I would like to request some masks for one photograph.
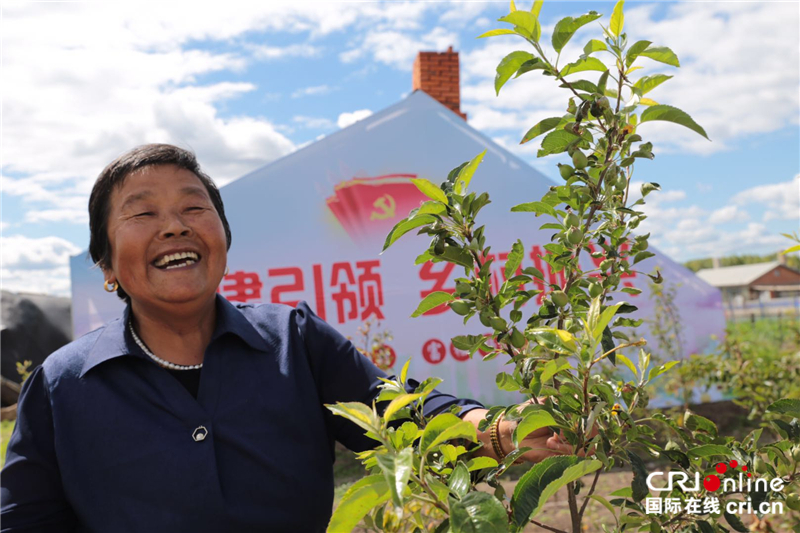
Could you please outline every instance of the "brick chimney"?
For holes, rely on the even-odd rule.
[[[413,65],[412,90],[422,90],[466,120],[468,116],[460,111],[459,57],[458,52],[454,52],[451,45],[446,52],[419,52]]]

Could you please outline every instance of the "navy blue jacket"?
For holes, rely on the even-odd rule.
[[[86,335],[51,355],[25,382],[18,406],[18,419],[8,446],[6,465],[2,473],[2,531],[98,531],[102,532],[211,531],[319,531],[325,528],[332,512],[334,440],[357,452],[376,446],[355,424],[331,414],[322,404],[349,401],[372,403],[384,375],[345,338],[301,303],[296,309],[279,305],[234,305],[217,296],[217,324],[206,353],[196,400],[175,377],[154,363],[139,349],[125,327],[128,315]],[[434,392],[424,406],[429,414],[460,404],[463,413],[481,404]]]

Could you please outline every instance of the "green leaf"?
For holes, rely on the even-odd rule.
[[[673,51],[666,47],[650,47],[638,55],[645,57],[676,67],[680,67],[679,61],[676,55]]]
[[[424,454],[428,453],[431,449],[446,441],[457,438],[466,438],[473,442],[477,440],[475,427],[471,422],[463,421],[455,415],[451,413],[441,413],[429,421],[424,431],[419,444],[420,452]]]
[[[537,201],[520,204],[512,207],[511,212],[531,212],[536,213],[537,216],[541,214],[547,214],[555,217],[555,211],[553,207],[541,201]]]
[[[649,76],[644,76],[634,83],[633,87],[639,89],[642,95],[646,94],[659,85],[672,78],[672,76],[661,74],[656,74]]]
[[[352,531],[370,510],[387,501],[391,496],[388,484],[382,475],[373,475],[360,479],[346,492],[341,501],[334,511],[326,531],[333,533],[345,531]]]
[[[691,412],[692,411],[687,411],[684,417],[684,423],[685,427],[692,431],[701,431],[709,434],[713,436],[716,436],[718,432],[716,425],[714,422],[706,418]]]
[[[518,424],[513,433],[513,441],[515,446],[531,433],[543,427],[556,426],[557,423],[549,412],[542,409],[527,414]]]
[[[470,183],[474,173],[482,161],[485,155],[487,150],[485,150],[469,161],[460,171],[456,180],[454,188],[454,192],[459,195],[464,195],[466,192]]]
[[[474,260],[469,251],[459,246],[446,246],[443,253],[437,257],[464,267],[471,270],[474,266]]]
[[[630,265],[635,265],[641,261],[646,259],[650,257],[654,257],[656,254],[652,252],[648,251],[641,251],[643,252],[638,252],[634,257],[633,261]]]
[[[531,12],[538,18],[541,11],[542,6],[544,0],[535,0],[531,8]]]
[[[413,460],[413,448],[406,448],[395,455],[394,453],[388,453],[377,455],[376,460],[383,473],[386,482],[390,489],[393,502],[396,507],[403,507],[403,493],[407,485],[412,470]]]
[[[566,355],[573,355],[578,346],[577,342],[572,334],[565,330],[560,330],[553,328],[537,328],[529,331],[534,337],[537,343],[549,351]]]
[[[521,477],[515,488],[511,503],[513,511],[512,517],[515,524],[521,528],[531,519],[535,517],[549,498],[565,485],[597,470],[603,466],[599,460],[583,460],[574,456],[556,456],[547,458],[537,464]]]
[[[448,483],[450,490],[460,498],[463,498],[469,490],[470,486],[470,475],[467,466],[460,460],[457,465],[453,470]]]
[[[522,262],[525,253],[525,249],[520,239],[512,245],[512,249],[508,255],[504,270],[505,278],[508,279],[514,275]]]
[[[626,450],[626,453],[630,461],[633,473],[633,477],[631,485],[632,495],[632,499],[637,502],[640,501],[650,494],[649,492],[646,480],[648,476],[647,470],[645,465],[641,458],[636,454],[630,451]]]
[[[522,34],[535,42],[539,41],[541,34],[541,28],[537,16],[530,12],[522,11],[515,11],[497,20],[502,22],[506,22],[513,25],[522,30]]]
[[[418,317],[430,310],[444,303],[446,303],[455,299],[453,295],[447,292],[437,291],[426,296],[411,316],[413,318]]]
[[[648,377],[648,381],[652,381],[659,376],[670,370],[671,368],[680,363],[680,361],[669,361],[669,362],[654,368],[649,371]]]
[[[539,379],[541,383],[545,383],[559,372],[571,367],[570,362],[563,362],[563,359],[557,359],[548,361],[545,365],[541,375]]]
[[[584,47],[584,54],[588,56],[592,53],[599,51],[607,51],[607,48],[604,42],[600,41],[601,40],[591,39]]]
[[[726,510],[724,510],[723,513],[727,522],[735,531],[743,533],[747,533],[751,531],[749,527],[744,524],[740,518],[736,515],[730,513]]]
[[[469,493],[459,501],[450,499],[450,529],[452,533],[506,533],[508,529],[508,521],[505,507],[492,494],[477,491]]]
[[[687,451],[688,455],[693,457],[700,458],[716,456],[729,456],[731,452],[727,447],[721,445],[707,444],[692,448]]]
[[[560,85],[560,87],[565,88],[569,86],[576,90],[583,91],[589,93],[599,93],[597,86],[593,83],[587,80],[577,80],[571,82]]]
[[[514,0],[510,0],[510,12],[513,12],[517,10],[515,4]]]
[[[517,35],[517,32],[510,29],[502,28],[504,29],[495,29],[485,32],[476,38],[484,38],[502,35]]]
[[[800,245],[796,245],[780,252],[780,255],[784,255],[790,253],[797,252],[795,251],[800,251]]]
[[[402,368],[400,377],[400,381],[404,384],[406,383],[408,370],[410,365],[411,359],[409,358]]]
[[[443,191],[433,183],[426,179],[422,178],[412,178],[411,180],[419,190],[429,198],[433,200],[441,202],[446,205],[448,201],[447,197]]]
[[[402,394],[391,401],[384,412],[383,417],[387,422],[393,419],[394,415],[400,410],[423,396],[422,394]]]
[[[535,70],[548,70],[547,64],[538,58],[534,58],[523,63],[519,68],[514,76],[515,79],[527,72]]]
[[[796,418],[800,418],[800,400],[796,399],[780,399],[767,407],[767,412],[790,416]]]
[[[621,307],[622,303],[620,303],[615,305],[607,307],[601,314],[596,325],[593,330],[592,335],[594,339],[599,339],[602,335],[604,330],[613,318],[619,308]]]
[[[549,131],[558,126],[561,121],[561,117],[552,117],[544,119],[532,127],[524,136],[520,143],[520,144],[524,144],[538,136]]]
[[[609,27],[609,31],[613,36],[618,37],[622,32],[624,24],[624,16],[623,12],[624,0],[620,0],[616,4],[611,17]]]
[[[336,415],[341,416],[353,422],[364,429],[369,432],[373,432],[377,431],[378,425],[378,421],[372,410],[366,405],[356,402],[340,402],[333,405],[326,405],[327,408]]]
[[[493,468],[498,466],[498,462],[494,459],[489,457],[477,457],[470,459],[467,463],[467,467],[470,472],[487,468]]]
[[[608,70],[607,66],[599,59],[592,57],[587,57],[589,58],[579,60],[575,62],[567,64],[560,72],[563,77],[577,72],[586,71],[600,71],[604,72]]]
[[[581,140],[578,136],[563,129],[558,129],[547,134],[542,141],[541,149],[537,153],[537,157],[542,157],[553,154],[561,153],[567,151],[570,145]]]
[[[387,249],[403,235],[415,228],[436,222],[437,218],[432,215],[427,214],[423,215],[420,215],[410,219],[405,219],[397,223],[392,229],[387,236],[381,253]]]
[[[515,51],[503,58],[496,68],[495,87],[497,95],[499,95],[500,90],[505,83],[513,76],[524,62],[534,59],[533,55],[527,52],[521,51]],[[527,13],[518,11],[517,13]]]
[[[633,376],[638,376],[637,370],[635,366],[629,358],[623,354],[618,352],[616,355],[616,360],[622,362],[625,366],[631,370]]]
[[[569,16],[562,19],[557,23],[553,31],[552,38],[552,43],[555,50],[559,53],[569,41],[577,30],[583,26],[603,16],[594,11],[588,13],[575,18]]]
[[[657,120],[662,121],[668,121],[682,125],[700,134],[707,139],[709,139],[704,129],[699,125],[685,112],[675,107],[666,105],[656,105],[647,108],[641,115],[640,123]]]
[[[626,62],[626,66],[630,67],[638,56],[644,51],[646,50],[648,46],[653,43],[649,41],[642,40],[637,42],[630,47],[627,52],[625,60]]]

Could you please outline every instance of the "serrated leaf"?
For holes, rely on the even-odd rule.
[[[723,512],[726,522],[736,531],[743,533],[747,533],[751,531],[749,527],[745,525],[739,517],[735,515],[730,513],[726,509]]]
[[[657,75],[644,76],[634,83],[633,87],[638,89],[642,95],[646,94],[661,84],[673,77],[668,75],[660,74],[655,74]]]
[[[522,477],[517,484],[512,498],[513,520],[517,527],[522,527],[538,514],[547,500],[561,488],[569,483],[597,470],[602,467],[602,462],[595,460],[585,460],[572,456],[557,456],[548,458],[537,464]]]
[[[469,269],[473,268],[474,264],[474,259],[469,251],[459,246],[446,246],[443,253],[437,256],[436,257],[459,265]]]
[[[648,375],[648,381],[652,381],[659,376],[670,370],[671,368],[680,363],[680,361],[670,361],[666,363],[657,367],[651,369]]]
[[[626,449],[626,453],[631,464],[633,475],[631,486],[631,496],[634,501],[639,502],[649,495],[649,491],[646,480],[648,476],[647,470],[645,465],[641,458],[636,454]]]
[[[667,105],[657,105],[646,108],[641,115],[640,123],[657,120],[662,121],[667,121],[682,125],[700,134],[707,139],[709,139],[704,129],[698,124],[685,112],[675,107]]]
[[[639,102],[640,105],[649,106],[661,105],[658,102],[649,98],[641,98]]]
[[[537,16],[530,12],[522,11],[515,11],[497,20],[502,22],[506,22],[524,30],[534,42],[538,42],[541,35],[541,28]]]
[[[469,490],[470,486],[470,475],[467,466],[460,460],[450,476],[448,484],[450,490],[460,498],[463,498]]]
[[[450,503],[450,529],[452,533],[507,533],[508,523],[506,510],[502,503],[492,495],[477,491],[469,493],[459,501],[451,498]]]
[[[475,427],[471,422],[463,421],[455,415],[451,413],[441,413],[428,422],[426,426],[420,441],[420,452],[425,454],[438,445],[452,439],[459,438],[466,438],[473,442],[477,440]]]
[[[626,54],[626,66],[629,67],[642,52],[646,50],[649,45],[652,44],[650,41],[643,40],[635,43],[629,48]]]
[[[555,154],[565,152],[571,144],[581,140],[581,137],[566,131],[563,129],[558,129],[547,134],[542,141],[541,148],[537,153],[537,157],[543,157],[547,155]]]
[[[562,19],[557,23],[553,31],[552,38],[552,43],[555,50],[559,53],[569,41],[577,30],[588,23],[598,19],[602,16],[594,11],[588,13],[575,18],[569,16]]]
[[[356,402],[340,402],[332,405],[326,405],[327,408],[336,415],[341,416],[353,422],[362,428],[369,432],[373,432],[377,430],[378,425],[378,421],[372,410],[366,405]]]
[[[558,359],[554,360],[548,361],[545,365],[541,375],[539,379],[541,383],[545,383],[559,372],[571,367],[570,362],[563,362],[563,359]]]
[[[560,330],[553,328],[537,328],[529,331],[536,341],[539,344],[546,349],[553,352],[566,355],[573,355],[578,346],[573,335],[565,330]]]
[[[684,417],[684,423],[685,427],[692,431],[702,431],[716,437],[718,431],[716,425],[713,421],[689,411],[687,411]]]
[[[423,214],[410,219],[405,219],[397,223],[392,229],[387,236],[381,253],[387,249],[403,235],[416,228],[436,222],[436,217],[429,214]]]
[[[426,296],[411,316],[413,318],[420,316],[432,309],[444,303],[446,303],[455,299],[453,295],[447,292],[437,291]]]
[[[729,456],[731,452],[727,447],[719,445],[709,444],[693,447],[687,451],[687,454],[692,457],[700,458],[716,456]]]
[[[523,63],[519,68],[513,78],[517,78],[523,74],[535,70],[549,70],[546,64],[538,58],[534,58]]]
[[[428,180],[423,178],[412,178],[411,181],[424,195],[433,200],[441,202],[444,204],[448,204],[448,199],[444,192],[437,186]]]
[[[800,418],[800,400],[796,399],[780,399],[767,407],[767,412],[785,415],[795,418]]]
[[[608,70],[607,66],[599,59],[592,57],[587,57],[589,58],[579,60],[575,62],[567,64],[560,72],[563,77],[577,72],[586,71],[600,71],[604,72]]]
[[[508,279],[512,277],[516,272],[524,257],[525,249],[520,239],[512,245],[512,250],[509,252],[504,269],[505,278]]]
[[[496,68],[495,86],[496,94],[499,95],[500,90],[507,81],[515,74],[522,64],[530,60],[535,59],[533,55],[527,52],[521,51],[516,51],[509,54],[503,58]],[[523,12],[515,12],[518,13],[525,13]]]
[[[676,67],[680,67],[679,61],[676,55],[673,51],[666,47],[650,47],[639,54],[640,56],[645,57]]]
[[[595,93],[599,92],[597,86],[593,83],[587,80],[578,80],[569,82],[569,85],[563,84],[559,87],[565,88],[569,86],[576,90],[583,91],[589,93]]]
[[[520,142],[520,144],[524,144],[538,136],[551,130],[557,126],[562,121],[561,117],[553,117],[544,119],[529,129]]]
[[[601,40],[592,39],[585,45],[583,50],[585,55],[589,55],[592,53],[599,51],[607,51],[607,48],[604,42],[600,41]]]
[[[389,487],[382,475],[373,475],[360,479],[347,491],[334,511],[326,531],[333,533],[344,531],[352,531],[370,510],[387,501],[391,496]]]
[[[402,394],[392,400],[384,412],[383,416],[386,421],[392,420],[394,416],[400,410],[423,396],[422,394]]]
[[[541,11],[542,6],[544,0],[535,0],[531,8],[531,12],[538,18]]]
[[[615,6],[610,20],[609,28],[609,32],[614,36],[618,37],[622,32],[624,24],[624,14],[623,12],[624,0],[619,0]]]
[[[547,214],[555,217],[555,211],[553,207],[541,201],[537,201],[520,204],[512,207],[511,212],[531,212],[536,213],[537,216],[541,214]]]
[[[383,473],[384,478],[390,490],[393,502],[396,507],[403,507],[403,495],[409,478],[412,471],[413,459],[413,452],[412,448],[405,448],[396,454],[392,453],[381,454],[376,456],[377,463]]]
[[[470,160],[459,172],[455,182],[454,192],[459,195],[465,195],[475,171],[481,163],[487,151],[486,149]]]
[[[513,433],[513,441],[516,447],[526,437],[531,433],[543,427],[556,426],[557,423],[549,412],[542,409],[527,414],[518,424]]]
[[[493,468],[498,466],[498,462],[494,459],[489,457],[477,457],[470,459],[467,463],[467,467],[470,472],[487,468]]]
[[[495,29],[485,32],[476,38],[485,38],[494,36],[505,35],[518,35],[516,31],[509,29],[504,28],[500,29]]]

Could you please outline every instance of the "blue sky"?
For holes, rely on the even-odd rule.
[[[193,148],[208,171],[221,185],[402,99],[411,89],[411,66],[417,51],[455,49],[460,52],[462,109],[469,114],[469,123],[530,163],[543,174],[557,179],[556,158],[536,159],[536,144],[517,145],[526,129],[544,117],[561,115],[565,96],[549,79],[531,74],[509,83],[497,98],[492,87],[496,62],[525,43],[508,37],[478,40],[474,36],[502,24],[494,21],[508,11],[508,2],[293,2],[171,3],[163,4],[26,3],[4,2],[2,9],[3,142],[2,147],[2,286],[6,289],[69,295],[68,257],[88,246],[86,204],[93,180],[106,163],[129,148],[147,142],[170,142]],[[785,244],[779,233],[797,231],[800,214],[800,104],[800,8],[797,2],[627,2],[625,24],[630,40],[647,39],[675,50],[681,61],[681,70],[643,59],[643,75],[661,72],[677,76],[649,94],[655,100],[682,108],[706,128],[713,143],[675,125],[653,124],[639,132],[655,145],[656,161],[639,163],[634,180],[659,182],[664,190],[646,206],[650,217],[640,229],[654,233],[656,246],[677,260],[736,253],[770,253]],[[613,2],[545,2],[540,18],[546,43],[557,19],[594,10],[610,17]],[[600,27],[594,22],[580,30],[561,55],[573,61],[586,41],[600,36]]]

